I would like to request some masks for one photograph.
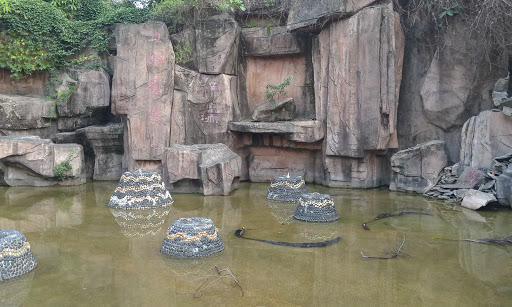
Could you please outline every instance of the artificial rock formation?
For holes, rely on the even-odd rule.
[[[123,128],[122,124],[116,124],[112,123],[105,126],[89,126],[84,128],[78,129],[75,133],[84,144],[83,146],[90,148],[94,157],[94,162],[92,180],[117,180],[122,176],[123,144]]]
[[[393,191],[402,191],[423,193],[436,184],[439,179],[441,172],[447,164],[447,154],[445,142],[441,141],[432,141],[420,144],[414,147],[404,150],[398,152],[391,157],[391,166],[392,170],[391,181],[389,188]]]
[[[213,74],[236,74],[238,49],[240,33],[240,28],[237,22],[229,14],[221,14],[209,18],[199,23],[196,27],[196,44],[198,67],[200,73]]]
[[[295,0],[297,1],[292,1],[289,13],[287,27],[290,30],[315,30],[322,26],[328,20],[350,15],[357,11],[376,1],[374,0],[319,0],[315,1],[305,0]]]
[[[198,145],[172,145],[166,149],[163,162],[164,168],[164,179],[172,192],[185,193],[201,193],[205,195],[227,195],[233,190],[237,188],[242,171],[242,162],[241,157],[234,153],[224,144],[202,144]]]
[[[242,51],[245,56],[269,56],[297,54],[303,54],[305,51],[305,47],[306,41],[305,37],[296,33],[292,33],[288,32],[286,27],[274,26],[270,27],[243,28],[241,34],[242,43],[243,47]]]
[[[404,149],[426,141],[436,139],[445,141],[449,152],[449,159],[453,164],[459,160],[460,150],[460,136],[463,124],[469,117],[477,115],[482,111],[492,108],[492,100],[490,96],[496,80],[506,74],[506,58],[492,58],[493,66],[489,63],[483,52],[475,52],[474,46],[478,46],[480,38],[471,35],[478,32],[466,30],[472,26],[465,24],[462,19],[454,18],[448,25],[442,41],[444,45],[440,48],[434,44],[425,44],[426,41],[434,41],[436,33],[425,29],[429,28],[423,20],[418,21],[409,33],[412,37],[407,42],[404,63],[404,71],[400,97],[400,102],[398,127],[400,148]]]
[[[38,137],[15,137],[5,136],[0,138],[0,182],[10,186],[43,186],[66,185],[77,185],[85,183],[85,173],[83,149],[81,145],[75,144],[54,144],[50,139],[41,139]],[[59,179],[54,167],[68,161],[71,167],[70,173],[66,172],[66,176]]]
[[[115,31],[117,51],[112,89],[112,112],[121,116],[125,128],[124,139],[124,169],[133,170],[141,168],[150,170],[158,167],[163,156],[164,150],[169,144],[170,134],[171,108],[173,99],[174,77],[174,52],[165,23],[156,22],[135,25],[131,24],[117,24]]]
[[[462,169],[469,167],[491,169],[494,157],[510,153],[510,149],[512,146],[512,121],[506,115],[501,112],[488,111],[484,111],[477,116],[471,117],[464,125],[462,130],[460,159],[459,164]]]
[[[110,104],[110,78],[106,71],[101,68],[98,70],[70,70],[69,75],[77,89],[70,94],[68,99],[66,99],[57,105],[57,112],[59,116],[58,124],[60,131],[73,131],[79,128],[99,123],[103,118],[97,114],[103,114],[107,111]]]
[[[386,4],[365,8],[350,18],[334,22],[322,31],[314,42],[313,53],[313,61],[315,76],[315,86],[316,118],[326,122],[325,156],[324,161],[326,177],[324,183],[330,186],[370,187],[378,185],[387,179],[377,177],[386,173],[379,171],[383,166],[380,157],[388,148],[397,148],[396,129],[396,119],[403,53],[404,39],[400,27],[398,15],[394,13],[391,4]]]
[[[50,120],[56,118],[54,102],[46,99],[42,96],[24,96],[0,95],[0,130],[20,130],[41,129],[50,125]]]
[[[253,113],[252,119],[256,121],[270,122],[281,121],[285,121],[292,120],[294,117],[295,106],[293,98],[288,98],[272,101],[268,101],[258,106]]]
[[[229,143],[228,128],[228,123],[237,117],[238,112],[237,85],[237,81],[236,77],[224,74],[214,75],[201,74],[185,68],[176,66],[174,99],[170,124],[171,128],[171,144],[198,144],[215,143],[220,142],[225,143]]]

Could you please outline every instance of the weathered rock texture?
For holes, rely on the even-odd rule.
[[[294,118],[295,108],[294,102],[292,98],[286,98],[288,99],[283,99],[271,101],[267,101],[267,102],[260,105],[256,108],[251,118],[256,121],[263,121],[267,122],[282,121],[292,120]]]
[[[237,81],[236,77],[224,74],[214,75],[201,74],[188,69],[176,66],[174,99],[170,124],[171,128],[171,144],[185,144],[190,145],[194,144],[221,143],[229,144],[230,140],[228,133],[228,123],[238,117]]]
[[[398,152],[391,157],[391,166],[392,172],[391,177],[390,190],[395,191],[402,191],[423,193],[436,184],[440,177],[441,172],[447,164],[447,153],[444,141],[431,141],[429,142],[420,144],[414,147],[404,150]]]
[[[83,148],[77,144],[54,144],[50,139],[41,139],[38,137],[15,137],[5,136],[0,138],[0,177],[4,183],[10,186],[42,186],[65,185],[77,185],[85,183],[85,174]],[[53,167],[57,166],[66,161],[70,162],[72,169],[71,177],[59,181]]]
[[[314,43],[313,63],[315,72],[315,86],[316,118],[326,122],[325,159],[325,185],[334,186],[371,187],[386,181],[389,175],[384,175],[381,155],[388,149],[397,147],[396,132],[396,116],[398,104],[398,94],[401,78],[401,65],[403,54],[403,35],[400,28],[398,16],[393,12],[391,4],[365,8],[350,18],[333,23],[322,31]]]
[[[39,129],[47,127],[50,124],[50,120],[56,117],[54,102],[43,97],[33,96],[22,96],[0,95],[0,129],[17,130]]]
[[[123,173],[122,169],[123,151],[123,128],[122,124],[111,124],[104,126],[91,126],[76,130],[76,133],[83,142],[92,150],[94,157],[94,162],[92,179],[97,180],[118,180]]]
[[[310,119],[314,117],[314,109],[312,83],[313,83],[311,65],[308,66],[308,60],[304,54],[299,54],[274,57],[269,57],[253,56],[245,58],[245,66],[246,72],[240,76],[241,89],[240,100],[242,117],[246,118],[250,118],[257,107],[267,101],[265,94],[267,84],[278,85],[284,82],[286,78],[291,77],[290,84],[284,88],[286,94],[282,97],[273,97],[276,99],[293,98],[295,106],[295,119]]]
[[[461,206],[469,209],[476,210],[487,205],[488,203],[497,201],[496,200],[496,198],[491,194],[486,193],[476,190],[470,189],[466,194],[462,201]]]
[[[463,24],[460,19],[455,18],[449,25],[443,39],[444,44],[442,48],[438,48],[434,43],[430,44],[425,42],[434,41],[434,32],[420,20],[408,33],[404,63],[404,71],[400,97],[398,133],[400,148],[404,149],[434,139],[442,140],[446,142],[449,153],[449,160],[452,164],[459,160],[460,150],[460,135],[464,122],[470,117],[476,115],[481,111],[492,108],[491,92],[497,79],[506,75],[506,59],[492,59],[494,65],[490,65],[484,55],[472,49],[477,38],[472,37],[467,24]]]
[[[47,84],[49,80],[49,73],[46,71],[34,71],[30,76],[26,76],[18,80],[10,76],[11,74],[9,70],[4,69],[0,69],[0,93],[10,95],[31,95],[44,96],[46,93],[45,89]]]
[[[296,54],[304,54],[306,50],[306,38],[298,33],[289,33],[286,27],[275,26],[269,27],[246,28],[242,29],[241,35],[242,41],[242,51],[245,56],[274,56]]]
[[[502,112],[484,111],[477,116],[471,117],[464,125],[462,130],[460,158],[459,164],[463,168],[470,167],[491,169],[494,157],[510,153],[510,148],[512,148],[512,121],[506,116]]]
[[[74,92],[70,93],[69,98],[57,104],[58,124],[59,131],[71,131],[91,125],[100,124],[105,121],[106,115],[109,110],[110,100],[110,76],[101,68],[98,70],[70,70],[69,74],[71,81],[76,88]]]
[[[287,27],[290,30],[314,30],[324,25],[330,19],[338,18],[342,16],[347,16],[352,14],[370,4],[376,1],[374,0],[319,0],[315,1],[305,0],[297,0],[291,2],[291,7],[289,13]]]
[[[200,73],[215,74],[236,74],[238,49],[239,39],[241,30],[237,22],[229,14],[221,14],[209,18],[196,25],[196,44],[198,67]]]
[[[143,169],[155,169],[159,165],[164,153],[164,148],[169,145],[170,134],[171,108],[173,99],[174,77],[174,54],[167,28],[164,23],[147,23],[137,25],[117,24],[115,31],[117,46],[117,55],[115,63],[115,73],[113,78],[112,95],[112,112],[121,116],[125,129],[124,137],[125,147],[124,151],[125,155],[124,168],[128,170]]]
[[[241,174],[242,161],[240,157],[234,153],[224,144],[203,144],[199,145],[173,145],[166,149],[163,163],[164,167],[164,179],[171,192],[186,193],[202,193],[205,195],[228,195],[232,190],[237,188]]]

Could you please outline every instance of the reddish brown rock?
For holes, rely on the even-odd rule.
[[[54,144],[50,139],[41,139],[38,137],[6,137],[0,137],[0,175],[2,175],[2,181],[11,186],[43,186],[66,185],[77,185],[85,183],[85,173],[83,149],[81,145],[75,144]],[[66,161],[70,163],[72,170],[64,180],[59,179],[54,167]]]
[[[278,85],[282,83],[290,76],[290,84],[284,88],[286,95],[273,97],[276,99],[293,98],[295,106],[295,119],[312,119],[314,116],[314,103],[312,97],[313,94],[311,86],[313,82],[312,77],[312,71],[308,70],[306,56],[300,55],[290,55],[275,57],[246,57],[246,73],[241,76],[240,83],[245,85],[241,90],[240,100],[242,117],[250,118],[257,107],[267,101],[266,92],[268,84],[274,85]]]
[[[112,112],[121,116],[124,127],[125,157],[124,168],[130,171],[141,169],[153,170],[159,166],[165,147],[169,146],[171,113],[174,84],[174,54],[167,28],[164,23],[156,22],[135,25],[129,24],[118,24],[115,29],[117,52],[112,90]]]
[[[397,147],[396,129],[398,100],[398,94],[400,86],[404,39],[400,26],[398,15],[393,12],[391,4],[373,6],[363,9],[353,16],[333,23],[322,31],[313,45],[313,62],[315,73],[315,87],[316,119],[326,121],[325,155],[324,160],[325,174],[324,183],[329,186],[370,187],[389,183],[389,166],[385,153],[388,149]]]
[[[202,74],[177,66],[175,77],[175,81],[174,102],[172,108],[172,119],[170,123],[171,129],[171,144],[186,144],[188,145],[197,144],[219,143],[218,142],[229,144],[230,140],[228,133],[228,123],[238,117],[237,81],[236,77],[223,74],[217,75],[212,75]]]
[[[319,113],[317,117],[325,115],[327,120],[326,155],[362,158],[367,150],[385,150],[396,147],[396,117],[399,87],[401,79],[401,70],[403,43],[403,34],[397,25],[400,19],[393,11],[391,5],[381,5],[364,9],[352,17],[333,23],[320,34],[314,62],[318,82],[315,83],[315,89]]]
[[[202,144],[198,145],[173,145],[166,149],[165,156],[163,163],[164,167],[164,179],[171,192],[188,193],[201,193],[205,195],[227,195],[233,190],[237,188],[242,171],[242,161],[240,157],[223,144]]]

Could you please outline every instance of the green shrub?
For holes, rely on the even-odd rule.
[[[71,158],[73,157],[74,153],[70,153],[68,157],[62,162],[57,165],[54,166],[53,169],[55,175],[58,179],[62,181],[67,179],[70,178],[74,177],[73,174],[72,166],[70,162]]]

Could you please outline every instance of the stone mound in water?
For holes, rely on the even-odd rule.
[[[302,194],[307,193],[307,190],[302,176],[276,176],[272,181],[266,197],[267,200],[285,202],[297,202],[300,198]]]
[[[334,205],[333,201],[331,196],[327,194],[322,194],[316,192],[312,193],[307,193],[303,194],[300,198],[299,203],[294,214],[294,218],[310,222],[330,222],[339,219],[339,216]]]
[[[34,269],[37,265],[35,258],[32,253],[30,248],[30,244],[22,233],[11,229],[0,229],[0,282],[14,278],[28,273]]]
[[[166,189],[160,174],[157,172],[145,171],[137,171],[135,172],[125,172],[120,179],[119,183],[110,200],[108,205],[110,208],[125,209],[144,209],[169,206],[174,202],[170,194]]]
[[[224,250],[224,245],[222,240],[215,225],[211,219],[198,217],[193,217],[191,218],[182,218],[176,221],[169,227],[167,236],[164,239],[161,248],[161,252],[176,257],[189,258],[206,257]]]

